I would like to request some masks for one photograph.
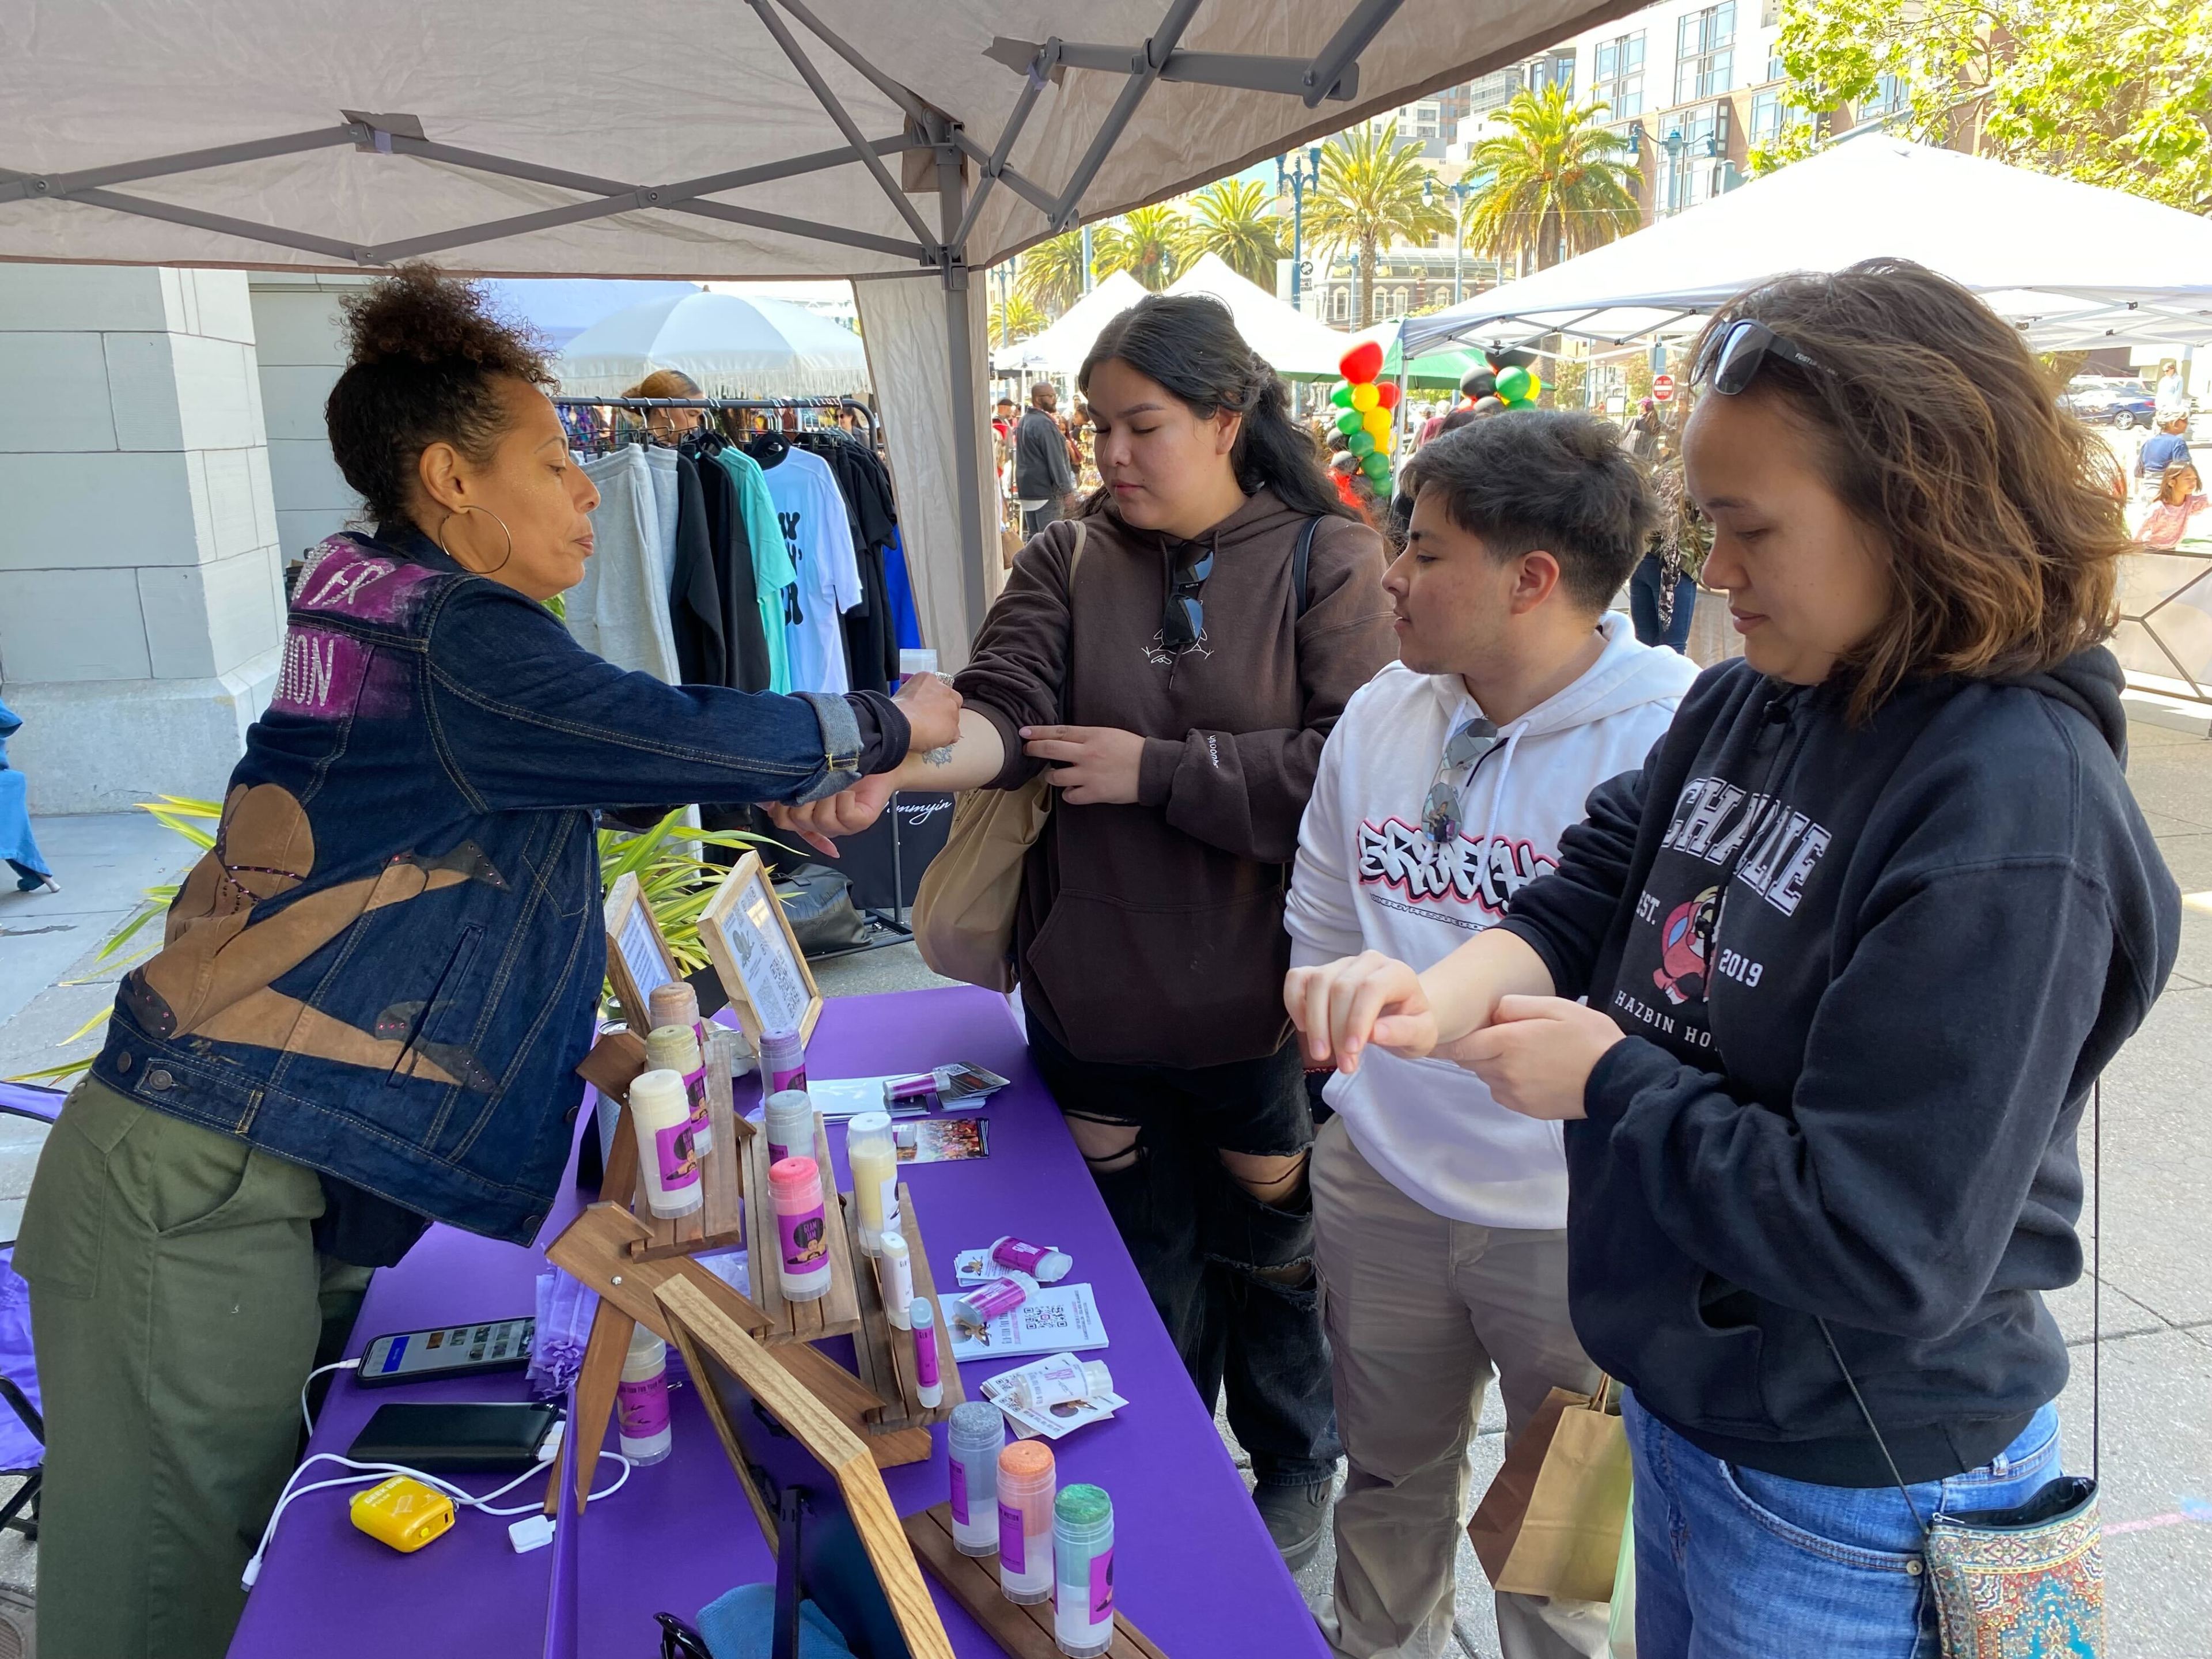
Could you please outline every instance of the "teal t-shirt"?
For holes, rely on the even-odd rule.
[[[792,689],[788,647],[786,637],[786,592],[799,579],[760,465],[740,450],[725,447],[715,457],[732,476],[750,549],[757,599],[770,666],[770,691],[787,694]]]

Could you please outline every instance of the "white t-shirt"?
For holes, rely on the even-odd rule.
[[[797,589],[801,620],[787,627],[792,690],[842,694],[852,689],[838,615],[861,604],[863,596],[848,508],[826,462],[794,445],[779,464],[763,470],[797,574]]]

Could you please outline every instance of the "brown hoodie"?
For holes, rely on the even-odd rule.
[[[956,688],[998,726],[1010,760],[991,787],[1012,787],[1035,775],[1041,763],[1024,757],[1019,726],[1065,723],[1128,729],[1146,738],[1136,805],[1071,805],[1060,798],[1025,868],[1016,943],[1025,1007],[1079,1059],[1195,1068],[1271,1054],[1289,1031],[1280,994],[1290,950],[1282,920],[1285,876],[1324,741],[1352,694],[1395,655],[1381,538],[1368,526],[1334,516],[1322,518],[1311,549],[1305,611],[1297,614],[1290,577],[1303,518],[1263,489],[1209,532],[1217,562],[1201,592],[1205,632],[1197,645],[1171,656],[1160,645],[1169,572],[1189,562],[1187,545],[1092,511],[1075,584],[1072,638],[1067,579],[1074,526],[1055,523],[1023,549]]]

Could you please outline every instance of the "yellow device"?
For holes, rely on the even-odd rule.
[[[450,1497],[412,1478],[395,1475],[350,1498],[349,1511],[355,1527],[400,1553],[413,1553],[449,1530],[455,1521],[455,1506]]]

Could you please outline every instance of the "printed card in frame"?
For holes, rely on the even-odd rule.
[[[681,977],[678,967],[634,872],[625,872],[612,885],[605,901],[604,915],[607,945],[607,972],[630,1030],[642,1039],[649,1023],[649,997],[654,988]]]
[[[757,854],[748,853],[739,859],[699,916],[700,937],[745,1034],[757,1049],[766,1031],[795,1029],[810,1039],[823,1002],[806,960],[786,918],[770,878]]]

